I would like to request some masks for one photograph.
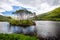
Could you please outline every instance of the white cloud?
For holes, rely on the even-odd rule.
[[[13,8],[9,5],[4,3],[0,5],[0,9],[1,8],[7,11],[13,10]]]
[[[12,6],[22,6],[27,8],[31,8],[32,11],[36,11],[38,15],[39,12],[39,14],[45,12],[49,11],[55,8],[60,5],[60,0],[0,0],[0,12],[8,11],[13,10]]]
[[[46,3],[42,3],[40,6],[40,9],[38,9],[38,14],[36,15],[43,13],[50,11],[60,6],[50,6],[50,5]]]
[[[26,7],[30,6],[34,8],[35,8],[35,9],[37,13],[38,14],[39,14],[50,11],[51,10],[52,10],[60,5],[60,0],[17,0],[24,5],[28,6]]]
[[[5,10],[4,9],[0,9],[0,12],[4,12]]]
[[[0,3],[0,12],[8,11],[13,10],[12,6],[7,3],[3,1],[1,2]]]

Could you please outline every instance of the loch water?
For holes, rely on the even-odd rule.
[[[48,40],[60,40],[60,22],[54,21],[35,21],[36,25],[31,26],[24,28],[25,27],[15,26],[9,26],[11,25],[7,22],[0,22],[0,33],[9,33],[7,34],[14,33],[19,33],[28,34],[32,34],[32,36],[35,32],[37,34],[37,38],[38,36],[41,40],[42,37],[42,40],[45,38]]]

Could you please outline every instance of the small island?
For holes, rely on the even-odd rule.
[[[13,19],[12,19],[9,21],[10,25],[17,26],[27,27],[30,26],[35,25],[34,21],[30,19],[32,17],[36,15],[36,14],[31,12],[26,9],[22,9],[20,10],[15,10],[17,11],[13,12],[14,16],[17,16]]]
[[[31,20],[10,20],[10,23],[9,21],[10,25],[15,26],[19,26],[26,27],[31,26],[36,24]]]

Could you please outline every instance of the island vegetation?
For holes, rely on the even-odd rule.
[[[16,20],[12,19],[11,21],[10,19],[10,23],[9,21],[10,25],[15,26],[19,26],[26,27],[36,24],[31,20]]]
[[[38,15],[33,18],[35,20],[40,20],[51,21],[60,21],[60,7],[57,8],[49,12]]]

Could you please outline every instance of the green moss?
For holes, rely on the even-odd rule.
[[[24,27],[33,25],[35,23],[31,20],[10,20],[10,23],[11,25],[22,26]]]
[[[27,36],[22,34],[0,34],[0,40],[37,40],[37,37],[32,36],[31,38],[31,36]]]

